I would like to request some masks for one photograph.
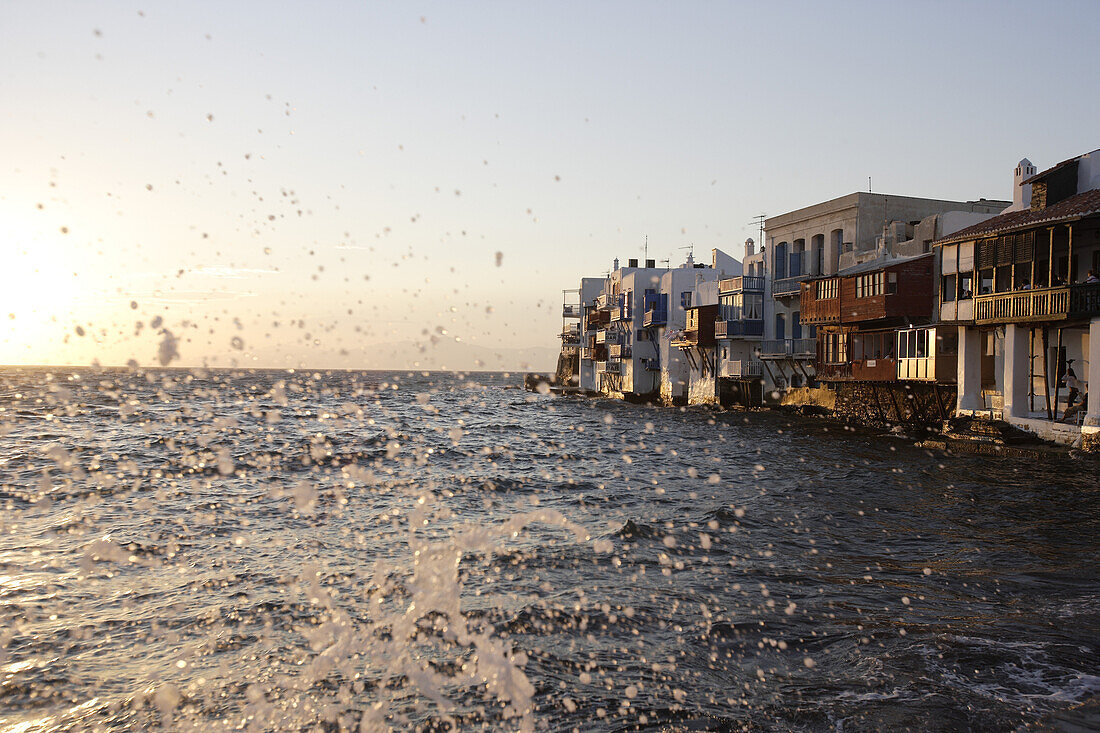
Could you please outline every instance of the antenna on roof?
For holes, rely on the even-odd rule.
[[[871,176],[868,176],[868,192],[870,193],[872,189],[871,186]]]
[[[763,233],[764,229],[764,225],[766,217],[766,213],[762,213],[756,216],[748,223],[757,225],[759,233],[758,238],[761,247],[761,251],[763,251],[764,245]]]

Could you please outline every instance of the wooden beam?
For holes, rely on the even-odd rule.
[[[1053,278],[1054,266],[1055,264],[1053,259],[1054,245],[1054,227],[1049,227],[1049,244],[1048,267],[1048,288],[1053,286]]]
[[[1045,324],[1042,328],[1043,370],[1044,388],[1047,416],[1048,421],[1053,419],[1050,390],[1049,365],[1049,333],[1048,328]]]
[[[941,421],[946,421],[947,417],[946,412],[943,406],[940,392],[938,388],[938,384],[934,381],[932,382],[933,394]]]
[[[1058,402],[1060,390],[1060,384],[1061,380],[1060,367],[1061,362],[1063,329],[1059,326],[1058,331],[1058,337],[1055,360],[1055,375],[1053,415],[1052,420],[1057,422],[1058,414]]]
[[[1067,264],[1066,285],[1073,285],[1074,266],[1073,247],[1073,229],[1072,225],[1067,225],[1068,239],[1068,251]]]
[[[897,402],[893,389],[887,389],[888,393],[898,418],[899,423],[903,423],[906,422],[904,417]]]

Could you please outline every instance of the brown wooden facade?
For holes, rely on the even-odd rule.
[[[856,267],[854,272],[810,280],[801,285],[801,323],[818,326],[816,370],[817,379],[825,382],[848,381],[884,382],[898,380],[897,337],[898,327],[929,322],[934,310],[933,279],[933,256],[927,255],[904,260],[883,263],[880,267]]]

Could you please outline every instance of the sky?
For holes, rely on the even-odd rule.
[[[398,368],[551,369],[561,327],[562,290],[607,271],[613,258],[639,257],[647,237],[650,257],[680,263],[690,246],[702,260],[715,246],[739,257],[757,214],[774,215],[866,188],[893,194],[952,199],[1011,198],[1012,169],[1025,156],[1041,169],[1099,146],[1100,84],[1094,72],[1100,2],[861,2],[534,2],[100,3],[0,2],[0,364]]]

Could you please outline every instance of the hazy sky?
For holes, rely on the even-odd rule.
[[[638,256],[648,234],[651,257],[680,259],[692,243],[700,256],[717,246],[739,256],[755,214],[775,214],[866,188],[892,193],[947,198],[1011,198],[1011,168],[1025,155],[1042,168],[1100,145],[1100,84],[1095,73],[1100,2],[1074,3],[845,2],[307,3],[244,2],[118,3],[0,2],[0,363],[154,364],[166,330],[178,339],[179,364],[383,367],[421,364],[470,368],[477,353],[487,366],[520,366],[534,347],[557,347],[562,289],[607,269],[613,257]],[[406,341],[426,347],[411,358]]]

